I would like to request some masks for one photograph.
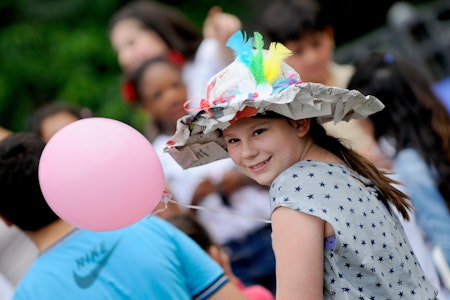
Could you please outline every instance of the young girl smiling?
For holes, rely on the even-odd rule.
[[[282,44],[271,43],[268,51],[262,49],[263,39],[259,33],[248,39],[245,34],[238,32],[227,43],[236,53],[236,60],[208,81],[206,98],[200,103],[197,115],[180,118],[176,134],[168,141],[166,150],[185,168],[211,162],[229,155],[242,172],[260,184],[270,186],[269,199],[272,211],[272,237],[277,266],[277,299],[384,299],[397,298],[420,299],[436,299],[437,291],[424,274],[413,252],[399,220],[392,210],[397,209],[404,218],[408,220],[409,198],[392,185],[393,181],[366,159],[327,134],[320,124],[331,120],[337,122],[354,118],[364,118],[383,109],[383,105],[377,98],[357,92],[316,83],[303,83],[296,72],[282,60],[291,54]]]

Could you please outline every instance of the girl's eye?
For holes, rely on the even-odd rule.
[[[265,133],[265,129],[258,129],[254,131],[254,135],[256,136],[261,135],[264,131]]]
[[[319,36],[315,36],[311,41],[311,44],[313,48],[320,48],[322,45],[325,38],[325,37],[321,35],[317,35]]]
[[[226,143],[229,144],[234,144],[238,142],[238,139],[234,138],[231,138],[227,140]]]
[[[322,40],[318,39],[316,41],[315,39],[313,43],[312,44],[313,48],[317,48],[316,49],[321,47],[323,43],[322,44]]]
[[[163,92],[160,90],[154,91],[151,96],[152,102],[156,102],[162,98]]]
[[[183,87],[184,85],[184,83],[181,78],[178,80],[174,81],[172,85],[175,87]]]
[[[133,46],[136,42],[137,41],[133,38],[131,38],[127,40],[126,43],[127,46]]]

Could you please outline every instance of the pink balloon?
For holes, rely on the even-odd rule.
[[[141,133],[132,127],[119,121],[105,118],[87,118],[72,123],[59,130],[48,142],[43,151],[39,166],[39,179],[42,192],[47,202],[52,209],[60,218],[77,227],[95,231],[107,231],[123,228],[136,222],[152,212],[162,197],[164,186],[164,176],[160,160],[150,143]]]

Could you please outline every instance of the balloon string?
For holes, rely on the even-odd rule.
[[[168,202],[175,203],[182,206],[187,208],[200,210],[204,210],[216,213],[226,214],[238,216],[243,218],[257,221],[270,224],[272,222],[270,220],[254,217],[244,215],[236,213],[229,212],[225,212],[220,210],[217,210],[196,205],[190,205],[181,203],[172,199],[172,195],[165,191],[161,200],[163,203],[164,201],[164,207],[153,212],[149,215],[155,215],[167,209],[167,204]]]
[[[161,212],[165,211],[167,208],[167,203],[166,201],[162,201],[164,202],[164,207],[152,212],[152,213],[149,214],[149,217],[151,217],[151,216],[159,214]]]

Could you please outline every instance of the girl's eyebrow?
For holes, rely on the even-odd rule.
[[[226,140],[232,136],[228,134],[228,136],[225,132],[224,134],[223,132],[222,137]]]
[[[269,125],[271,122],[268,120],[263,120],[265,121],[256,122],[248,127],[249,130],[254,130],[259,127],[263,127]],[[223,138],[230,138],[230,137],[229,133],[228,136],[224,131],[223,134]]]
[[[262,120],[258,122],[256,122],[248,128],[253,130],[257,128],[257,127],[261,127],[269,125],[272,122],[268,120]]]

